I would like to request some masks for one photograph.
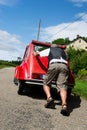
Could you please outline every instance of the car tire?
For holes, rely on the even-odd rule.
[[[24,91],[25,83],[24,81],[19,81],[18,84],[18,88],[19,86],[18,91],[19,96],[20,95],[24,95]]]

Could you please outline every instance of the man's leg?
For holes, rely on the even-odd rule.
[[[51,83],[53,80],[56,74],[55,66],[53,64],[49,66],[46,76],[44,80],[44,82],[43,89],[46,95],[47,101],[46,105],[44,106],[47,108],[54,108],[54,101],[52,97],[51,93],[50,89],[51,91]],[[48,86],[48,84],[49,84],[49,85]]]
[[[43,89],[46,95],[47,99],[47,103],[45,104],[45,108],[55,108],[54,101],[52,98],[50,90],[50,87],[46,85],[45,86],[44,84]]]
[[[67,90],[63,88],[60,89],[60,93],[62,104],[62,105],[66,104],[67,106]]]
[[[44,84],[43,89],[46,95],[47,99],[51,97],[50,87],[46,85],[45,86]]]
[[[63,88],[61,88],[60,90],[60,94],[62,103],[61,115],[62,114],[66,116],[68,116],[67,103],[67,90]]]

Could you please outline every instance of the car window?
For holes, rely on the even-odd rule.
[[[35,47],[34,51],[37,52],[39,52],[40,56],[48,56],[50,48],[45,46],[35,46]]]
[[[27,60],[28,57],[30,52],[30,48],[31,47],[27,46],[25,51],[24,58],[22,59]]]
[[[48,56],[49,54],[50,48],[46,48],[48,49],[45,49],[41,51],[40,52],[40,56]]]

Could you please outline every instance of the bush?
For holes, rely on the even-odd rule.
[[[83,69],[79,70],[77,75],[78,79],[80,79],[87,80],[87,70],[86,69]]]
[[[82,54],[80,58],[82,68],[85,68],[87,71],[87,52],[86,52],[82,53]]]
[[[68,58],[70,62],[71,69],[72,69],[75,75],[77,75],[79,71],[83,69],[87,70],[87,51],[83,50],[76,50],[70,47],[68,50]]]
[[[6,61],[0,60],[0,68],[9,67],[17,67],[15,66],[20,65],[21,61]]]

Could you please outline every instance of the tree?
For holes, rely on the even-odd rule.
[[[87,37],[82,37],[83,38],[87,43]]]
[[[17,61],[21,61],[23,59],[21,57],[17,57]]]
[[[51,42],[54,44],[57,44],[66,45],[70,43],[70,42],[69,38],[64,38],[66,39],[60,38],[58,39],[57,39]]]

